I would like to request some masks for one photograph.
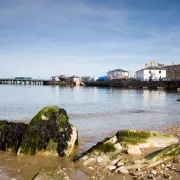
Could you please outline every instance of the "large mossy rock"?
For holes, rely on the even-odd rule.
[[[50,106],[42,109],[30,122],[24,135],[19,149],[17,154],[20,155],[34,155],[38,153],[48,154],[55,155],[64,156],[68,156],[72,155],[75,149],[78,144],[78,133],[76,128],[69,123],[67,114],[65,110],[57,107],[55,106]]]
[[[17,153],[17,152],[22,140],[22,137],[25,131],[26,131],[27,125],[23,123],[16,123],[4,121],[0,121],[0,149],[5,151],[9,151]]]
[[[127,173],[131,170],[139,168],[141,169],[144,168],[148,168],[153,167],[159,164],[164,162],[165,161],[172,159],[180,155],[180,143],[178,143],[169,146],[161,150],[157,151],[154,152],[150,154],[142,159],[133,161],[126,164],[120,167],[115,170],[116,172]]]
[[[79,162],[83,164],[83,165],[96,164],[105,165],[110,163],[113,161],[117,161],[122,158],[121,155],[121,151],[125,151],[129,154],[141,154],[141,148],[160,147],[165,147],[172,144],[177,143],[178,143],[178,138],[175,137],[170,135],[164,135],[156,133],[151,131],[141,130],[121,130],[116,133],[113,137],[107,138],[106,138],[102,141],[98,143],[79,157],[78,158]]]

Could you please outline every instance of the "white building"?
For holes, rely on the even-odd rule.
[[[107,73],[108,79],[114,80],[117,79],[128,79],[129,77],[129,72],[121,69],[116,69],[112,71],[110,71]]]
[[[137,80],[146,81],[152,80],[153,81],[158,81],[163,78],[166,78],[166,69],[162,66],[160,66],[156,65],[154,61],[153,60],[150,64],[150,66],[149,66],[146,64],[144,69],[142,69],[136,72],[136,78]]]
[[[70,82],[71,82],[77,86],[79,86],[81,82],[81,78],[75,75],[74,75],[70,77],[69,78]]]

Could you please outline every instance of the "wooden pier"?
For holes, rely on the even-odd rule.
[[[19,80],[12,78],[0,78],[0,84],[19,85],[47,85],[49,84],[49,80],[39,79],[28,79],[30,80],[18,79]]]
[[[30,85],[28,86],[35,85],[49,85],[56,86],[54,85],[61,86],[68,86],[72,85],[72,83],[68,81],[55,81],[51,80],[39,79],[27,79],[29,80],[22,79],[6,78],[0,78],[0,85],[4,84],[9,85]]]

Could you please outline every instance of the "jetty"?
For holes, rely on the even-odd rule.
[[[49,81],[50,80],[40,79],[23,79],[7,78],[0,78],[0,84],[4,84],[15,85],[48,85]]]

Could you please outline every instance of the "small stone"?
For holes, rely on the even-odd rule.
[[[21,173],[21,169],[18,169],[18,172]]]
[[[127,158],[123,158],[120,160],[119,161],[117,164],[118,168],[119,167],[123,165],[127,162]]]
[[[148,180],[149,179],[153,179],[154,178],[152,174],[148,174],[150,175],[147,175]]]
[[[136,146],[132,146],[128,148],[127,153],[130,155],[140,155],[141,154],[141,150],[139,149],[140,148]]]
[[[169,178],[170,176],[168,174],[164,174],[164,178]]]
[[[115,167],[117,166],[106,166],[107,169],[111,171],[117,168]]]
[[[156,175],[157,173],[157,171],[155,170],[151,170],[151,174]]]
[[[11,178],[11,180],[17,180],[15,178]]]
[[[138,168],[135,170],[140,171],[141,171],[141,168]]]
[[[165,168],[169,168],[173,166],[171,164],[167,164],[166,166],[165,164]]]
[[[94,180],[95,178],[95,176],[92,176],[90,179]]]
[[[130,173],[134,176],[141,176],[145,174],[143,171],[137,171],[139,172],[136,172]]]
[[[95,169],[92,167],[88,167],[89,170],[93,171]]]
[[[173,179],[172,175],[171,177],[170,175],[169,179]]]
[[[164,163],[163,165],[162,163],[162,167],[165,167]]]

